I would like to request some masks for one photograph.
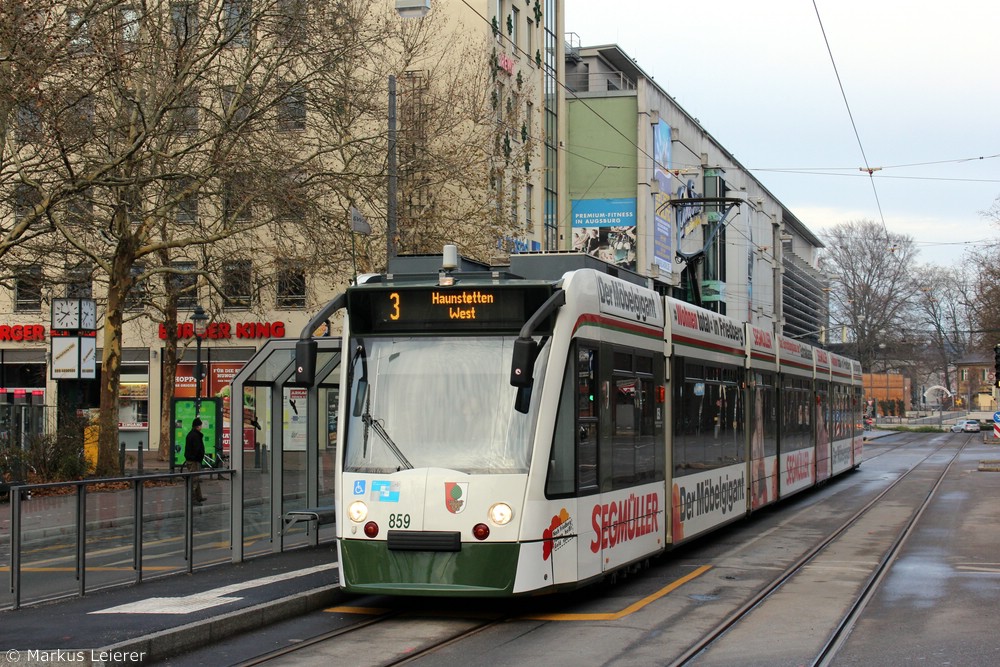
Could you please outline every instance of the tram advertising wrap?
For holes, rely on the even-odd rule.
[[[859,464],[860,365],[779,335],[767,321],[747,323],[657,293],[644,279],[585,255],[560,254],[511,258],[510,267],[457,271],[452,263],[432,275],[423,268],[366,278],[330,303],[323,316],[346,307],[337,430],[340,438],[335,505],[340,585],[350,593],[492,597],[537,594],[587,585],[640,566],[657,555]]]

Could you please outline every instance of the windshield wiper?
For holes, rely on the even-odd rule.
[[[404,469],[413,469],[413,465],[408,460],[391,438],[380,421],[373,418],[367,408],[361,418],[366,427],[366,431],[364,440],[367,444],[367,428],[369,427],[377,433],[403,465],[396,470]]]

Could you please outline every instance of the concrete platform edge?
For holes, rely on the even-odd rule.
[[[233,611],[223,615],[120,642],[94,650],[95,653],[124,654],[139,652],[145,654],[145,661],[158,662],[166,658],[203,647],[207,643],[221,640],[283,620],[291,618],[333,605],[344,598],[338,585],[334,584],[280,599]],[[135,661],[108,661],[99,663],[107,667],[134,667]]]

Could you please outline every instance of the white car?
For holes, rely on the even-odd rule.
[[[980,424],[978,420],[967,419],[963,419],[957,421],[951,428],[951,432],[980,432]]]

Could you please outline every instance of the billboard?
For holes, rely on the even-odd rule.
[[[636,232],[636,198],[607,198],[603,199],[584,199],[572,200],[571,205],[573,240],[573,249],[593,255],[605,261],[630,270],[636,270],[636,255],[637,251]]]
[[[674,253],[672,217],[670,208],[667,203],[670,199],[671,187],[671,127],[661,120],[654,127],[654,177],[657,181],[659,192],[654,195],[654,218],[652,262],[657,265],[663,274],[668,275],[672,272],[672,260]]]

